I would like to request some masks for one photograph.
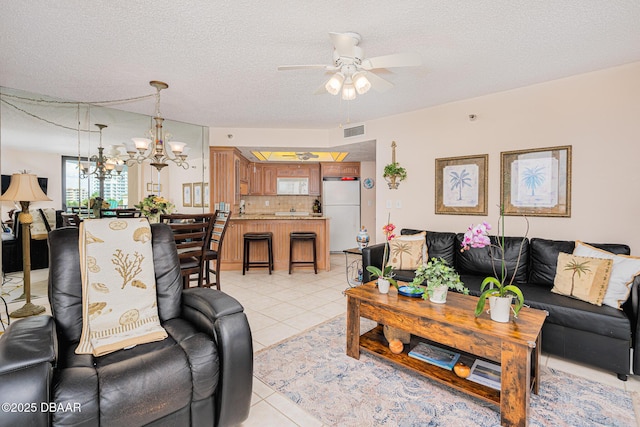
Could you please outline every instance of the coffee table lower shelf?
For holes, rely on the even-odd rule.
[[[500,406],[500,391],[457,376],[454,372],[412,357],[408,355],[409,345],[405,345],[403,352],[399,354],[393,354],[388,347],[386,339],[384,336],[382,326],[378,325],[377,327],[366,333],[360,336],[360,346],[361,350],[381,357],[391,362],[405,367],[413,371],[458,390],[496,405]]]

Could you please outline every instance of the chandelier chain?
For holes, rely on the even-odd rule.
[[[97,105],[102,104],[107,104],[122,103],[136,101],[149,98],[156,96],[156,94],[150,94],[134,97],[113,100],[93,101],[70,101],[48,100],[25,97],[3,93],[1,96],[3,97],[7,97],[38,103],[70,104],[72,105],[79,104],[93,104]]]

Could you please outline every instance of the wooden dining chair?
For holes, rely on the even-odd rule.
[[[63,213],[65,212],[61,213],[62,221],[62,226],[66,227],[70,226],[75,227],[79,227],[81,220],[78,214],[76,213]]]
[[[213,226],[214,213],[207,213],[203,214],[164,214],[160,216],[160,222],[167,223],[172,230],[179,257],[184,288],[190,288],[191,276],[197,274],[197,280],[198,286],[202,286],[203,276],[203,256],[205,249],[209,247],[209,243],[211,239],[211,230]]]
[[[115,209],[115,216],[119,218],[137,218],[141,217],[142,213],[142,211],[135,209],[122,208],[120,209]]]
[[[204,282],[202,286],[210,287],[214,284],[219,291],[220,289],[220,269],[221,253],[223,241],[232,211],[217,210],[215,213],[210,243],[204,253],[203,258]],[[212,272],[215,276],[215,282],[211,283],[210,276]],[[216,262],[212,269],[211,262]]]

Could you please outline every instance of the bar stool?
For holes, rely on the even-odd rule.
[[[317,237],[315,232],[291,232],[290,235],[289,267],[289,274],[291,274],[293,265],[296,264],[302,264],[306,265],[313,264],[315,274],[317,274],[317,262],[316,241],[316,237]],[[303,261],[293,261],[293,243],[296,241],[311,241],[313,248],[313,260]]]
[[[252,267],[267,267],[271,275],[273,268],[273,251],[272,246],[273,236],[273,232],[248,232],[243,235],[243,275],[245,275],[245,271]],[[250,261],[250,247],[252,242],[257,242],[259,241],[266,241],[268,249],[268,259],[265,261]]]

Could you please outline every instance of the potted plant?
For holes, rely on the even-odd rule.
[[[415,276],[411,286],[416,288],[424,282],[427,282],[425,295],[423,293],[423,299],[427,299],[427,294],[430,301],[437,303],[445,303],[448,289],[453,289],[468,295],[469,291],[461,281],[459,275],[452,266],[451,266],[443,259],[434,257],[425,264],[421,265],[415,272]]]
[[[377,278],[378,288],[381,293],[388,293],[390,284],[393,284],[397,288],[397,281],[393,278],[394,274],[392,265],[388,265],[388,242],[396,236],[393,233],[395,226],[389,222],[390,217],[389,216],[387,223],[383,228],[383,231],[385,235],[385,243],[382,262],[382,269],[375,266],[367,266],[367,271],[373,276]]]
[[[388,183],[390,189],[397,189],[400,182],[407,178],[407,173],[405,168],[401,167],[398,162],[393,161],[393,162],[389,164],[384,167],[383,176]]]
[[[161,196],[149,195],[138,204],[133,206],[142,211],[142,215],[146,216],[150,222],[158,222],[161,214],[168,214],[172,213],[175,207],[169,200]]]
[[[527,231],[520,246],[515,268],[511,278],[507,281],[508,277],[505,258],[504,212],[502,206],[500,206],[499,236],[496,244],[492,244],[487,234],[491,227],[486,221],[476,226],[470,226],[464,236],[461,251],[477,248],[489,247],[491,258],[495,259],[494,252],[498,251],[501,263],[500,275],[496,273],[494,265],[494,276],[487,277],[483,280],[480,290],[481,294],[475,310],[475,316],[479,316],[484,310],[486,299],[490,298],[490,315],[492,320],[500,322],[508,322],[513,298],[516,297],[516,303],[513,309],[515,319],[524,304],[523,294],[520,288],[513,284],[520,261],[524,242],[528,233],[528,220],[527,224]]]

